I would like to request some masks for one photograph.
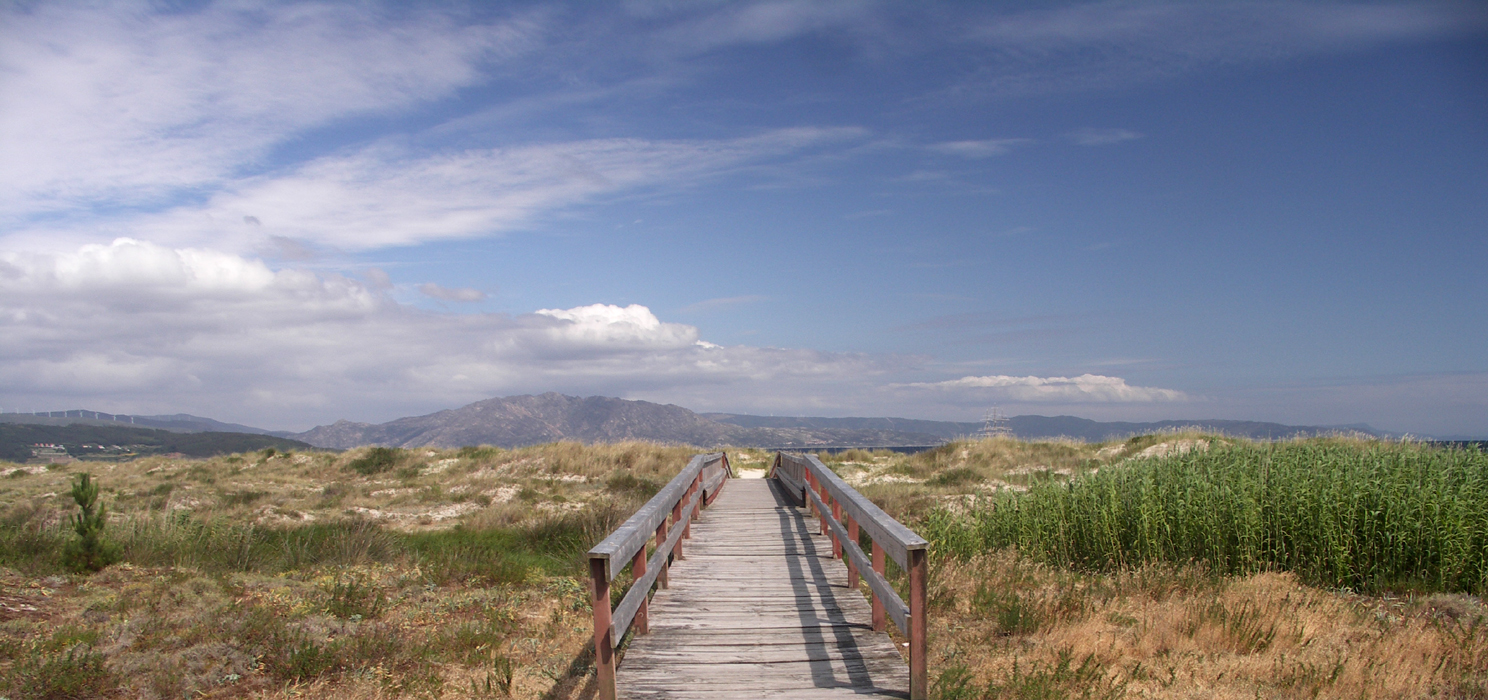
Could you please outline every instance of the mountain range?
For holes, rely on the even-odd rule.
[[[426,415],[401,418],[380,425],[342,420],[301,433],[266,430],[184,414],[153,416],[113,416],[82,410],[61,412],[67,417],[0,414],[0,421],[64,425],[78,423],[118,426],[132,419],[133,425],[182,432],[233,432],[269,435],[302,441],[321,448],[344,449],[366,445],[405,447],[453,447],[482,444],[511,447],[565,440],[593,443],[626,440],[644,440],[705,446],[726,445],[781,448],[845,446],[868,447],[926,446],[976,434],[984,424],[895,418],[865,418],[783,417],[720,413],[696,413],[680,406],[599,396],[576,397],[553,393],[494,398]],[[1327,426],[1299,426],[1265,422],[1225,420],[1195,420],[1148,422],[1102,422],[1070,416],[1021,415],[1008,418],[1006,425],[1016,437],[1025,439],[1072,438],[1095,442],[1166,430],[1191,427],[1259,440],[1344,431],[1387,436],[1367,425]]]

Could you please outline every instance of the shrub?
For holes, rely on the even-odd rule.
[[[18,660],[9,671],[7,681],[0,681],[0,687],[5,687],[16,699],[55,700],[76,700],[85,698],[104,697],[117,687],[117,680],[104,664],[104,656],[81,645],[68,650],[65,654],[43,654],[36,650]]]
[[[985,477],[976,470],[969,467],[960,467],[943,471],[926,481],[926,485],[937,486],[958,486],[985,481]]]
[[[649,498],[661,490],[661,485],[652,480],[637,476],[630,472],[621,471],[614,474],[606,481],[606,487],[610,492],[621,495],[635,495],[645,498]]]
[[[354,577],[349,579],[336,582],[329,591],[329,596],[325,609],[327,613],[343,619],[372,619],[378,617],[387,605],[386,596],[375,585],[364,583]]]
[[[379,447],[373,447],[364,455],[348,463],[347,468],[363,475],[371,475],[387,471],[393,467],[399,459],[401,450],[395,448]]]

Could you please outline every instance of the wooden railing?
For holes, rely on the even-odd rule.
[[[831,538],[834,558],[846,556],[849,587],[857,588],[860,575],[872,592],[873,628],[879,632],[885,629],[885,614],[909,638],[910,696],[912,700],[922,700],[928,696],[926,598],[928,542],[894,519],[850,486],[812,455],[777,453],[770,475],[780,481],[792,495],[815,511],[821,520],[821,533]],[[886,554],[908,573],[910,602],[907,606],[886,579]],[[859,547],[860,533],[866,533],[872,540],[872,560]]]
[[[614,651],[632,625],[640,635],[647,631],[647,610],[651,585],[667,586],[667,570],[672,558],[683,559],[683,539],[690,538],[690,524],[704,505],[711,504],[731,476],[727,455],[720,453],[694,455],[684,469],[613,533],[589,551],[594,623],[595,660],[600,699],[612,700],[616,697]],[[612,612],[610,584],[628,563],[634,583]],[[646,557],[646,546],[654,532],[656,546],[650,557]]]

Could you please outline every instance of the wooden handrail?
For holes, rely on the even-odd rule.
[[[859,575],[873,593],[873,620],[876,631],[883,629],[885,613],[910,640],[910,696],[912,700],[922,700],[928,696],[926,598],[928,542],[894,519],[846,483],[813,455],[800,455],[778,452],[769,475],[779,480],[793,496],[816,511],[821,520],[821,532],[832,540],[834,557],[846,556],[849,573],[849,585],[856,587]],[[910,600],[907,606],[885,578],[884,554],[893,558],[909,575]],[[858,537],[860,529],[868,534],[874,545],[871,559],[859,548]]]
[[[678,475],[604,540],[589,550],[596,664],[600,699],[609,700],[616,698],[614,651],[633,624],[640,635],[647,631],[647,605],[652,585],[660,581],[661,587],[667,587],[667,571],[673,557],[683,558],[682,540],[690,537],[690,524],[703,506],[713,502],[732,474],[726,453],[694,455]],[[612,612],[609,585],[629,563],[634,578],[631,588]],[[656,546],[650,558],[645,556],[646,544],[654,533]]]

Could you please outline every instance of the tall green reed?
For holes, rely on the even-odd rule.
[[[944,554],[965,557],[984,550],[1013,546],[1039,560],[1077,568],[1110,569],[1145,563],[1203,561],[1216,573],[1242,574],[1271,569],[1292,571],[1313,584],[1372,591],[1401,590],[1488,593],[1488,455],[1475,450],[1443,449],[1425,445],[1317,440],[1308,442],[1241,444],[1122,464],[1066,483],[1038,483],[1025,493],[1000,492],[986,506],[965,517],[941,509],[928,514],[924,529]]]

